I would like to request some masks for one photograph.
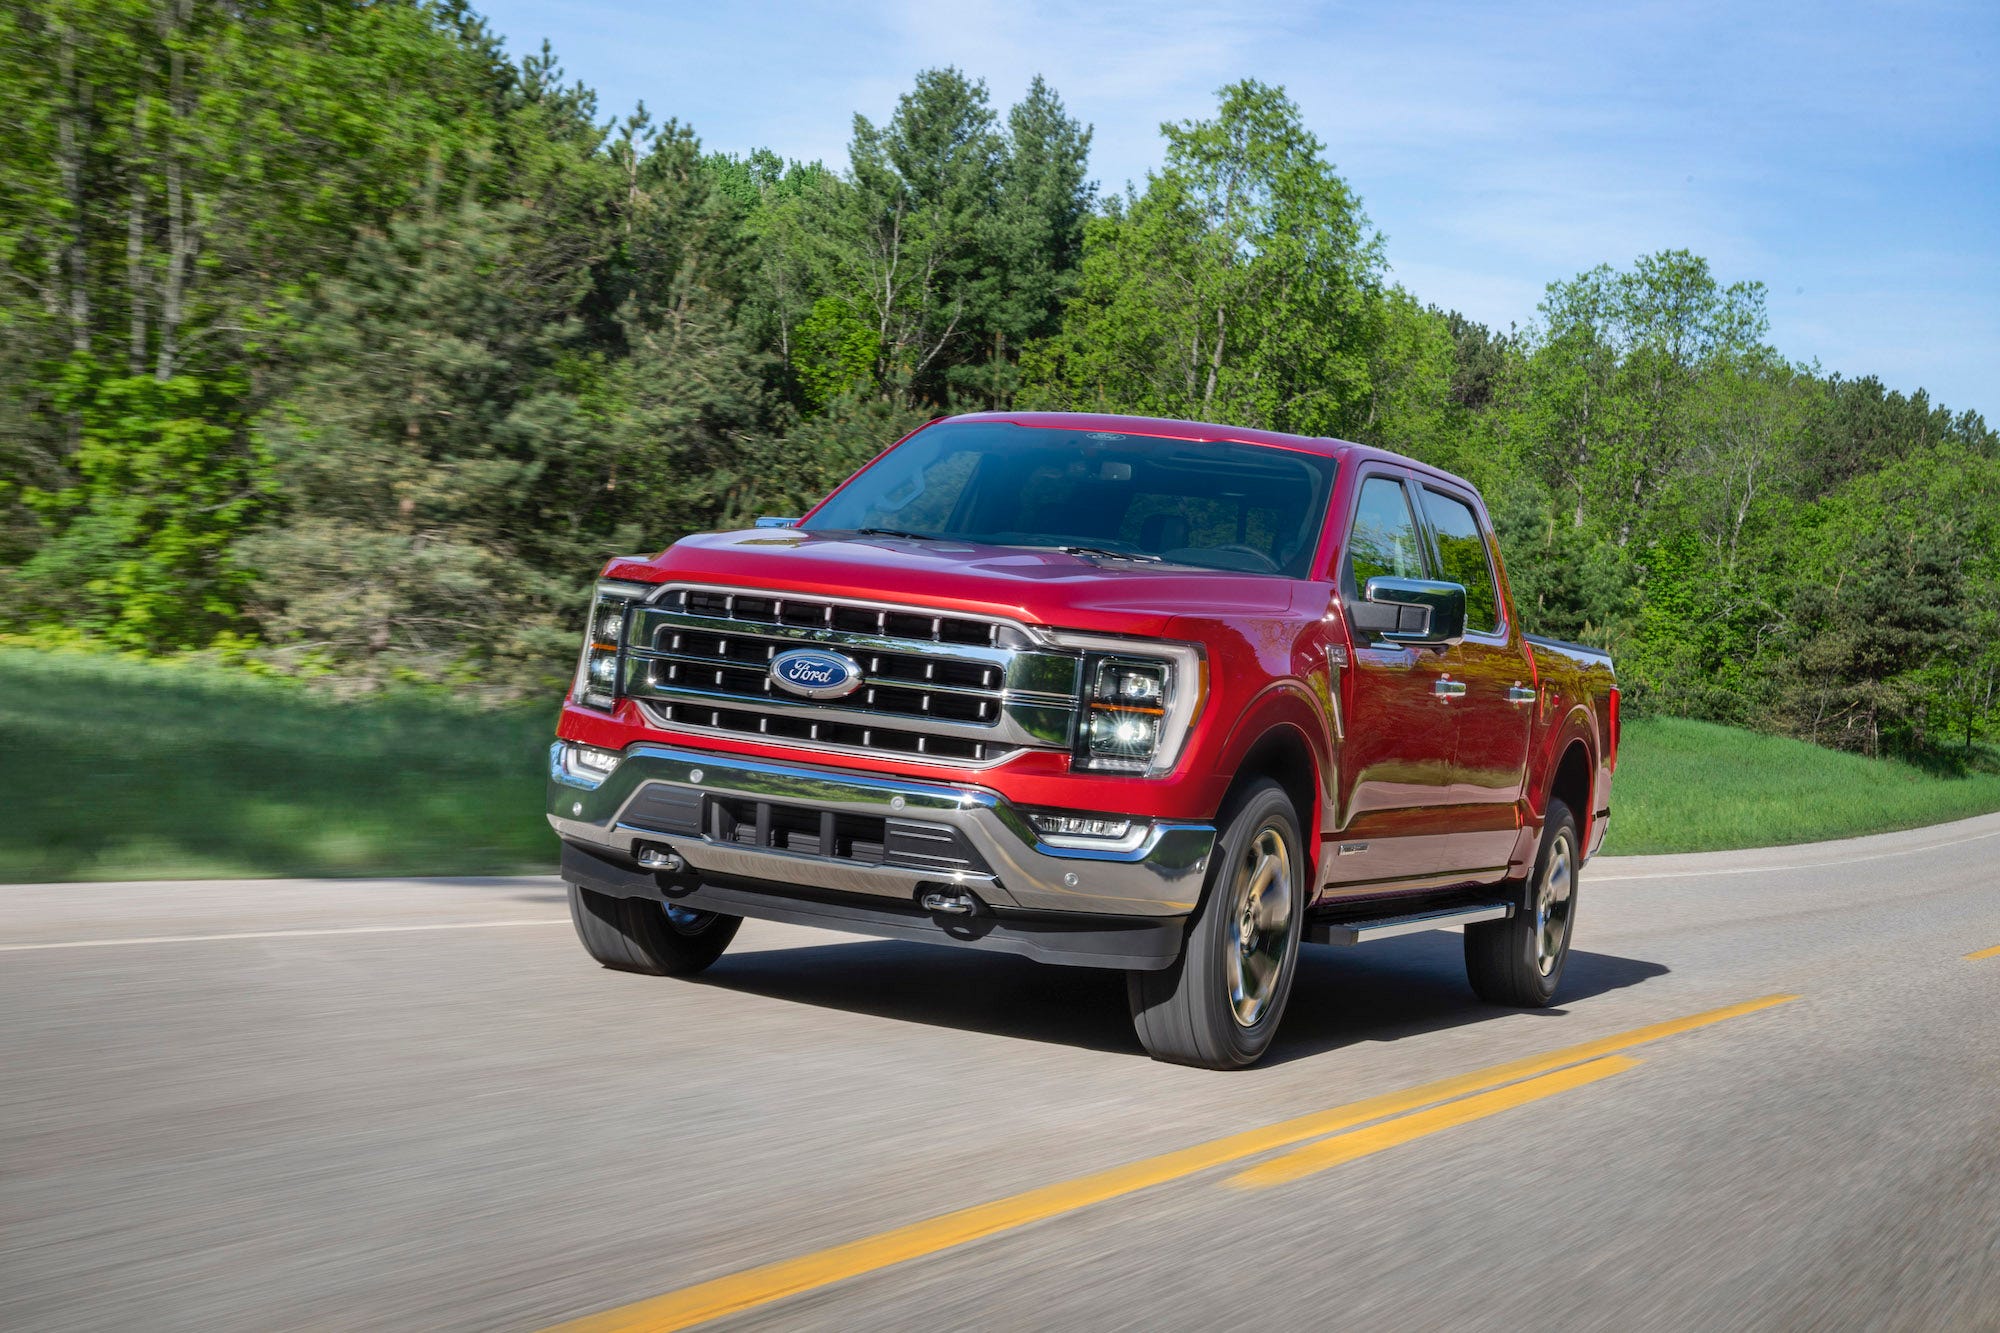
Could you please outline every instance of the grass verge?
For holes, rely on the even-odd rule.
[[[1907,764],[1827,750],[1804,742],[1678,718],[1627,721],[1613,788],[1613,814],[1604,851],[1613,855],[1721,850],[1828,840],[1937,823],[2000,810],[2000,773],[1988,771],[1949,776]]]
[[[557,845],[542,815],[546,749],[555,723],[551,706],[495,712],[426,696],[334,703],[293,684],[230,671],[61,652],[0,650],[0,881],[491,873],[553,870]]]
[[[427,694],[338,704],[288,683],[228,671],[79,654],[0,649],[0,882],[265,876],[454,875],[551,871],[557,847],[542,816],[546,748],[553,727],[552,707],[482,711]],[[1715,725],[1675,720],[1634,720],[1627,724],[1606,851],[1623,854],[1724,849],[1835,838],[1944,821],[2000,808],[2000,772],[1950,777]]]

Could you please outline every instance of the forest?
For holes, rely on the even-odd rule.
[[[497,702],[550,689],[569,673],[589,581],[604,559],[766,513],[794,514],[914,425],[955,410],[1070,408],[1194,418],[1379,444],[1467,475],[1489,498],[1522,614],[1535,630],[1612,649],[1631,711],[1751,726],[1846,750],[1966,764],[2000,733],[2000,436],[1974,413],[1790,360],[1769,341],[1765,290],[1678,249],[1555,273],[1525,326],[1489,329],[1398,283],[1361,197],[1282,89],[1248,79],[1222,88],[1205,117],[1161,126],[1158,165],[1122,194],[1091,179],[1091,132],[1045,82],[997,91],[953,68],[923,70],[879,122],[856,114],[846,162],[707,152],[690,122],[605,111],[546,48],[516,59],[466,5],[319,0],[52,0],[0,13],[0,643],[206,660],[353,693],[419,686]]]

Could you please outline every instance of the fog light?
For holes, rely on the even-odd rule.
[[[621,756],[616,752],[579,745],[571,745],[571,755],[577,767],[601,774],[607,774],[617,767]]]
[[[561,762],[564,775],[572,784],[592,788],[599,786],[619,766],[623,755],[618,751],[565,742],[561,751]]]
[[[1133,826],[1130,818],[1066,814],[1050,812],[1031,812],[1027,817],[1041,834],[1058,837],[1093,838],[1113,840],[1125,837]]]

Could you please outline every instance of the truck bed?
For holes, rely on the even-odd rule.
[[[1608,651],[1571,641],[1562,640],[1547,636],[1529,633],[1522,635],[1527,642],[1537,648],[1554,650],[1578,659],[1584,665],[1611,668],[1612,660]]]

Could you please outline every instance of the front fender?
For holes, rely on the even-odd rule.
[[[1272,682],[1252,698],[1229,733],[1220,752],[1222,771],[1232,782],[1255,750],[1275,733],[1290,732],[1300,743],[1312,767],[1313,788],[1317,794],[1306,831],[1308,855],[1316,859],[1325,819],[1332,800],[1336,758],[1329,740],[1331,731],[1325,720],[1324,706],[1301,680],[1289,679]]]

